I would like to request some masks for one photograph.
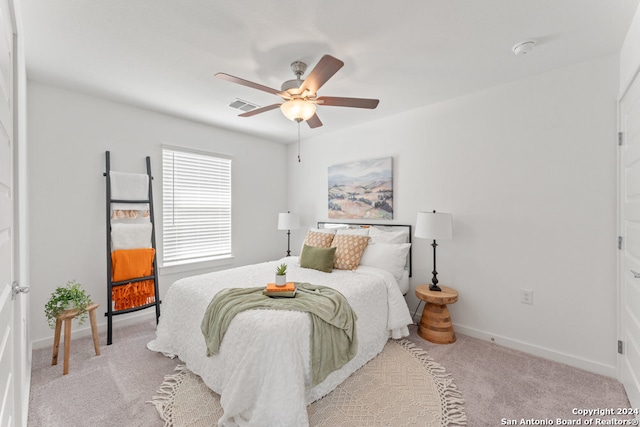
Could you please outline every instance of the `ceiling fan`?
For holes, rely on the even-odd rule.
[[[324,55],[304,80],[300,80],[308,65],[300,61],[294,61],[290,66],[297,78],[283,82],[280,90],[275,89],[237,77],[224,73],[216,73],[216,77],[227,81],[263,91],[282,97],[284,103],[278,103],[255,109],[239,115],[239,117],[249,117],[275,109],[279,107],[286,117],[297,122],[306,121],[312,129],[323,125],[316,113],[316,105],[363,108],[368,109],[375,109],[380,101],[376,99],[354,98],[322,96],[318,97],[317,92],[344,64],[344,62],[330,55]]]

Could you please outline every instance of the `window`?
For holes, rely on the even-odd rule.
[[[231,159],[223,156],[173,149],[163,148],[163,265],[166,266],[203,261],[231,256]]]

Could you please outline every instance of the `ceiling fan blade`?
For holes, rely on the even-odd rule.
[[[310,128],[314,128],[319,127],[323,125],[318,116],[316,115],[318,114],[314,114],[313,116],[306,121]]]
[[[267,106],[255,109],[238,115],[240,117],[249,117],[268,111],[275,109],[280,107],[281,104],[273,104]]]
[[[276,95],[280,93],[280,91],[260,84],[256,83],[237,77],[224,73],[216,73],[215,77],[234,83],[260,90]]]
[[[306,78],[300,88],[300,93],[303,93],[305,89],[309,90],[313,94],[317,93],[318,89],[328,81],[344,64],[344,62],[330,55],[324,55]]]
[[[356,98],[336,97],[327,97],[323,96],[316,99],[319,101],[319,105],[332,106],[349,107],[370,109],[374,109],[379,105],[379,100],[375,99]]]

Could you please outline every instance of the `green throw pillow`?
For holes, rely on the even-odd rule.
[[[309,246],[305,244],[301,253],[300,260],[300,266],[304,268],[308,268],[330,273],[332,272],[335,252],[337,247],[327,248]]]

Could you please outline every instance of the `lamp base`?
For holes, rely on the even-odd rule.
[[[291,235],[290,230],[289,228],[287,231],[288,248],[287,246],[287,255],[285,256],[289,257],[290,255],[290,233]]]
[[[438,287],[438,283],[436,265],[436,249],[438,245],[437,244],[435,239],[434,239],[432,244],[433,250],[433,261],[432,282],[429,287],[430,291],[434,291],[438,292],[442,291],[440,287]]]

